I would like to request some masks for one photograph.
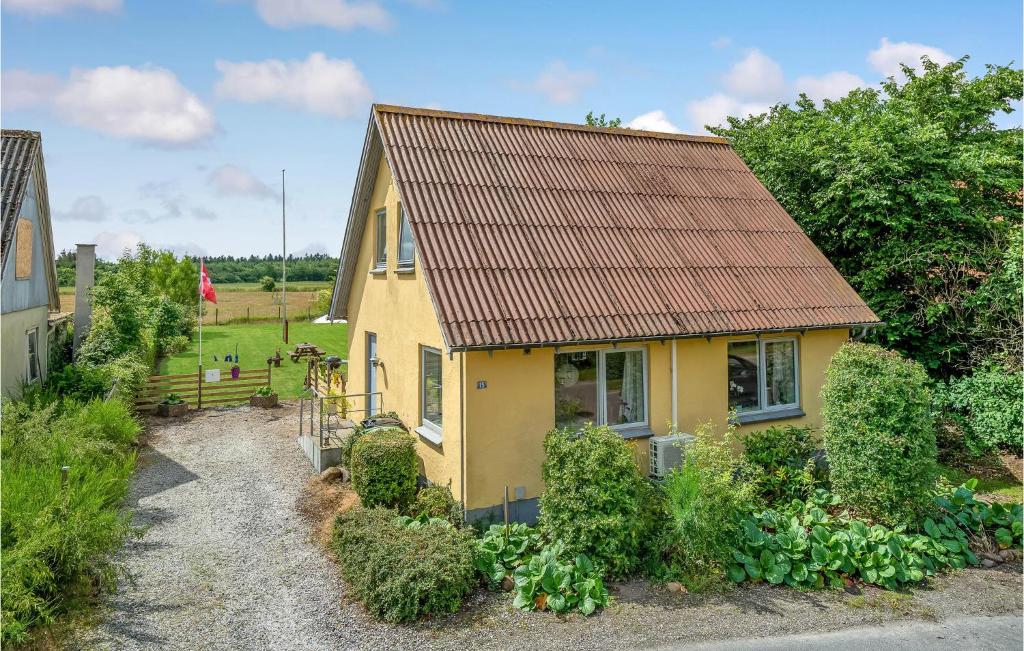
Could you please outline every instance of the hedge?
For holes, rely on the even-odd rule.
[[[464,598],[478,582],[473,561],[475,542],[469,530],[459,530],[442,521],[430,521],[411,526],[403,525],[396,511],[379,508],[368,509],[356,508],[338,516],[334,526],[333,547],[340,565],[342,577],[349,585],[352,593],[374,616],[391,623],[411,621],[421,616],[452,613],[458,610]]]
[[[400,429],[386,429],[368,432],[359,438],[352,447],[351,460],[352,482],[363,506],[369,508],[379,506],[404,510],[413,502],[416,494],[418,471],[418,462],[415,450],[415,438]]]

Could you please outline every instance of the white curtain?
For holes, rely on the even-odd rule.
[[[644,375],[643,362],[643,354],[639,351],[624,352],[623,376],[621,392],[620,423],[627,423],[641,422],[645,419],[644,408],[644,390],[643,379]]]

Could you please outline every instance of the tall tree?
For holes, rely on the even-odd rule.
[[[964,70],[967,57],[941,67],[924,57],[921,75],[904,66],[905,82],[890,77],[879,89],[857,89],[838,101],[825,101],[820,107],[803,95],[793,106],[778,104],[769,113],[744,119],[729,118],[728,126],[709,130],[730,140],[741,157],[886,324],[874,337],[918,360],[940,377],[962,372],[995,353],[1020,363],[1022,331],[1021,320],[1022,129],[999,129],[993,119],[997,112],[1010,113],[1022,94],[1022,71],[1009,66],[988,66],[982,76],[970,79]]]

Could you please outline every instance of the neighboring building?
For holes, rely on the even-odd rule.
[[[2,239],[0,245],[2,260],[2,285],[0,289],[0,339],[2,343],[0,390],[5,395],[18,396],[24,384],[40,383],[46,376],[51,339],[55,329],[67,316],[59,313],[60,303],[56,271],[52,230],[40,134],[36,132],[4,129],[2,133]]]
[[[737,410],[741,431],[778,424],[820,426],[820,390],[829,360],[854,329],[878,325],[878,319],[723,139],[605,128],[377,105],[372,111],[345,236],[331,315],[349,322],[349,392],[381,393],[376,409],[395,412],[417,432],[423,475],[436,484],[449,485],[472,519],[496,513],[507,486],[516,519],[533,519],[541,486],[542,438],[553,427],[606,422],[634,442],[639,464],[647,466],[647,437],[669,433],[672,422],[685,432],[708,420],[724,427],[731,409]]]

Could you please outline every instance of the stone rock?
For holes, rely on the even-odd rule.
[[[862,594],[862,590],[856,584],[851,581],[849,584],[844,587],[844,591],[849,594],[854,595],[858,595]]]
[[[322,481],[327,482],[347,482],[349,477],[346,469],[340,466],[333,466],[322,471],[320,476]]]
[[[509,576],[505,576],[502,580],[501,585],[501,589],[506,592],[509,592],[513,590],[515,586],[514,580]]]
[[[979,554],[983,559],[987,559],[992,561],[997,564],[1003,562],[1004,558],[1000,553],[996,552],[990,552],[984,551]]]
[[[988,558],[984,558],[982,561],[982,566],[986,568],[991,568],[996,567],[997,563]]]
[[[666,584],[666,588],[671,592],[678,592],[680,593],[687,592],[686,588],[681,583],[675,582],[670,582]]]
[[[1013,549],[1004,549],[999,552],[999,555],[1003,561],[1009,561],[1014,559],[1016,555]]]

